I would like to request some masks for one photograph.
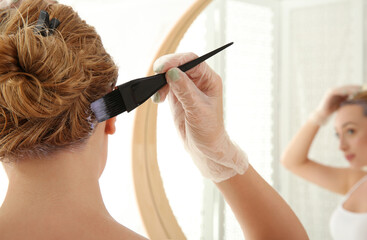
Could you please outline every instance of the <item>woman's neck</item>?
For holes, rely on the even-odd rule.
[[[96,214],[109,216],[108,212],[103,202],[98,181],[101,171],[99,166],[101,161],[87,151],[66,151],[54,155],[49,159],[26,159],[13,163],[6,164],[5,168],[8,174],[9,180],[9,184],[8,191],[3,204],[0,210],[0,214],[23,214],[30,212],[26,216],[38,216],[43,214],[48,215],[51,213],[56,216],[66,213],[79,215],[80,218],[83,214]]]

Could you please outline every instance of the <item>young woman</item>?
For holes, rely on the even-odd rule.
[[[8,175],[9,185],[6,197],[0,209],[0,239],[140,239],[144,238],[116,222],[107,211],[103,202],[98,182],[106,164],[108,136],[115,132],[115,118],[98,124],[90,108],[92,102],[113,90],[117,77],[117,67],[104,49],[100,39],[94,28],[86,24],[71,8],[51,1],[39,0],[18,1],[19,9],[7,8],[0,11],[0,158]],[[283,200],[249,165],[245,154],[229,138],[224,128],[222,101],[222,79],[204,63],[183,74],[175,67],[196,57],[192,54],[180,54],[161,58],[159,70],[167,71],[168,86],[160,91],[162,101],[169,91],[174,117],[186,147],[204,175],[215,182],[232,208],[248,239],[308,239],[304,229],[295,215]],[[60,22],[59,26],[52,24],[39,29],[36,23],[42,9]]]
[[[331,232],[334,239],[351,239],[356,240],[363,239],[367,239],[367,172],[362,168],[367,166],[367,91],[361,91],[361,86],[342,86],[327,92],[322,102],[317,110],[312,114],[310,119],[304,124],[289,144],[282,157],[282,162],[287,169],[300,176],[322,187],[345,196],[343,200],[333,214],[330,222]],[[344,153],[345,159],[349,162],[349,167],[342,168],[327,166],[309,159],[308,155],[310,147],[319,129],[335,111],[336,112],[335,125],[336,134],[339,140],[339,149]]]

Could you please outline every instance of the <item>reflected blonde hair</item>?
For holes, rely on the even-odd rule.
[[[354,95],[349,99],[348,99],[340,104],[340,106],[350,105],[354,105],[356,104],[361,106],[363,110],[363,115],[367,117],[367,91],[364,90],[364,91],[359,92]]]
[[[354,95],[351,99],[351,100],[360,101],[366,101],[367,103],[367,91],[365,90],[362,91]]]
[[[0,12],[0,160],[48,154],[65,147],[84,142],[92,132],[95,119],[90,109],[90,103],[101,97],[110,91],[115,84],[118,76],[118,69],[109,54],[105,51],[100,38],[93,27],[85,23],[71,7],[59,4],[53,4],[44,0],[29,0],[23,2],[18,9],[7,9]],[[45,37],[33,31],[41,10],[48,11],[50,18],[57,18],[61,23],[57,28],[53,35]]]

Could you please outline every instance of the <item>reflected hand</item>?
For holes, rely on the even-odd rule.
[[[244,152],[231,141],[224,127],[223,115],[222,92],[222,81],[219,75],[212,70],[205,62],[200,64],[184,73],[176,67],[197,58],[196,54],[190,53],[184,54],[173,54],[164,56],[157,60],[155,64],[155,72],[163,72],[167,71],[166,76],[168,85],[161,89],[153,98],[157,102],[163,101],[168,95],[175,124],[187,150],[203,175],[203,176],[211,179],[216,182],[225,180],[237,174],[243,174],[248,166],[247,158]]]
[[[361,91],[362,87],[357,85],[347,85],[345,86],[337,87],[326,92],[323,99],[320,104],[319,106],[313,114],[311,118],[313,121],[319,125],[321,125],[325,124],[330,116],[339,108],[341,103],[346,100],[353,95]]]

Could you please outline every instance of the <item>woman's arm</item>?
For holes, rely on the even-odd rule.
[[[282,164],[288,169],[295,173],[297,173],[302,166],[310,161],[308,158],[309,151],[312,143],[320,127],[319,125],[315,124],[312,120],[308,120],[300,129],[290,142],[285,150],[281,159]]]
[[[327,119],[331,114],[337,110],[341,102],[345,100],[349,95],[359,90],[361,88],[357,86],[345,86],[343,87],[335,88],[327,93],[318,109],[313,113],[308,121],[303,125],[290,142],[286,148],[281,158],[282,164],[289,170],[295,174],[322,187],[337,193],[344,194],[348,191],[349,187],[354,183],[355,176],[355,171],[348,168],[339,168],[327,166],[313,161],[308,158],[310,148],[320,127]]]
[[[237,175],[225,181],[216,184],[233,211],[244,232],[246,239],[262,239],[266,240],[271,239],[298,239],[296,240],[309,239],[305,230],[297,217],[288,205],[274,189],[250,166],[246,172],[242,175]]]

